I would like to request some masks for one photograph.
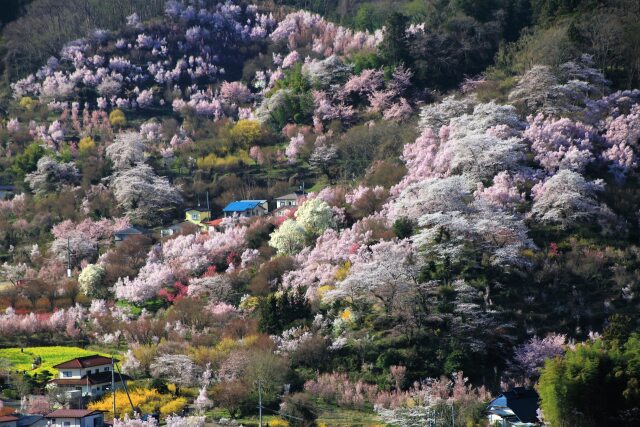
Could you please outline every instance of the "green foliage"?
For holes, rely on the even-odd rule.
[[[276,107],[270,114],[270,123],[274,131],[281,130],[287,123],[304,124],[310,124],[313,113],[313,98],[310,92],[302,92],[298,94],[286,94],[282,104]]]
[[[290,419],[289,426],[294,427],[309,427],[314,426],[317,418],[316,412],[317,410],[313,401],[309,395],[304,393],[288,394],[283,401],[283,409],[280,411]]]
[[[409,218],[403,217],[396,220],[393,225],[393,229],[398,238],[402,239],[409,238],[413,233],[415,224]]]
[[[640,405],[640,395],[638,386],[640,378],[640,372],[638,368],[640,360],[640,342],[638,334],[633,334],[622,347],[607,347],[604,341],[600,340],[577,345],[575,349],[569,350],[563,358],[547,360],[543,369],[537,389],[540,395],[542,407],[546,421],[555,426],[569,425],[580,426],[625,425],[633,419],[627,411]]]
[[[311,316],[311,311],[307,301],[301,290],[295,290],[271,294],[261,300],[258,308],[259,318],[259,328],[262,332],[270,334],[277,334],[290,327],[294,322],[307,319]]]
[[[374,5],[374,4],[367,3],[360,6],[357,11],[354,20],[355,27],[360,30],[364,30],[373,31],[383,26],[387,17],[388,9]]]
[[[46,149],[36,142],[33,142],[25,148],[25,149],[22,153],[15,156],[12,165],[12,170],[17,176],[22,177],[36,170],[38,160],[47,153]]]
[[[406,31],[408,25],[408,21],[407,17],[397,12],[395,12],[390,15],[385,24],[385,33],[383,41],[379,47],[380,56],[389,64],[409,64],[409,46]]]
[[[306,75],[302,73],[302,65],[298,62],[290,70],[286,70],[284,78],[276,82],[274,90],[283,89],[290,89],[292,93],[297,94],[305,93],[311,89],[311,85]]]

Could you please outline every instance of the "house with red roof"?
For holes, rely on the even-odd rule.
[[[114,380],[116,389],[122,386],[122,382],[130,379],[128,376],[119,374],[118,372],[112,373],[113,369],[112,359],[101,355],[92,355],[73,359],[54,366],[53,367],[59,371],[59,377],[49,381],[64,389],[73,397],[80,396],[84,398],[91,398],[98,397],[111,390],[112,380],[112,374]]]
[[[57,427],[104,427],[104,415],[102,411],[96,410],[70,409],[60,409],[46,415],[45,418],[51,423],[47,425]]]

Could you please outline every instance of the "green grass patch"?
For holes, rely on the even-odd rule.
[[[0,358],[9,360],[17,370],[24,370],[31,374],[39,373],[45,370],[49,370],[55,377],[59,373],[53,366],[78,357],[93,355],[98,353],[107,356],[111,355],[77,347],[55,346],[51,347],[24,347],[21,352],[21,348],[12,348],[0,349]],[[41,358],[42,362],[38,368],[32,370],[32,361],[38,356]]]
[[[380,420],[376,414],[370,411],[362,411],[343,408],[319,402],[316,407],[319,416],[317,420],[317,425],[321,427],[342,427],[346,426],[363,427],[382,427],[386,425]],[[273,424],[279,427],[285,425],[283,418],[276,415],[271,414],[266,409],[263,418],[263,425]],[[257,415],[247,415],[235,420],[237,423],[249,427],[259,427],[259,419]],[[221,408],[216,408],[207,412],[207,417],[217,422],[220,418],[232,419],[227,411]]]

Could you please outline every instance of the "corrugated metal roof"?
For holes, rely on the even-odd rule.
[[[243,212],[250,209],[253,209],[259,205],[266,202],[266,200],[243,200],[241,201],[237,201],[229,203],[223,210],[225,212]]]

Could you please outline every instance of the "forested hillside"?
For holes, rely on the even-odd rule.
[[[172,426],[197,425],[233,418],[246,425],[257,425],[258,404],[270,416],[269,425],[489,425],[486,405],[502,392],[518,386],[536,390],[540,398],[534,422],[554,426],[637,425],[640,420],[640,333],[638,329],[640,245],[640,4],[630,0],[554,0],[270,1],[260,2],[88,0],[12,0],[2,14],[0,130],[0,347],[2,397],[23,400],[24,408],[75,406],[36,363],[31,371],[16,371],[18,350],[35,346],[72,345],[120,355],[138,408]],[[117,393],[119,425],[157,425],[137,419],[125,396]],[[88,403],[90,409],[113,410],[109,396]]]

